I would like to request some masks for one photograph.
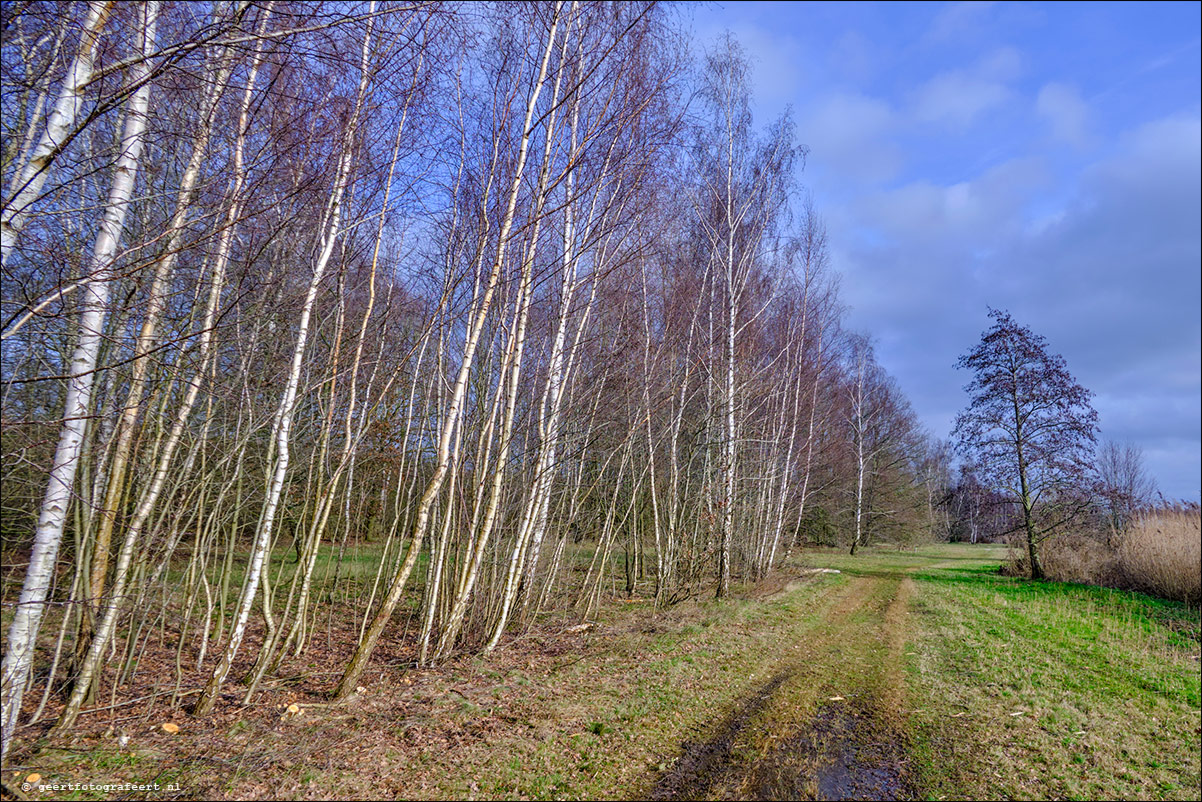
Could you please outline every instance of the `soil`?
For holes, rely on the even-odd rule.
[[[683,743],[676,764],[662,773],[649,797],[658,800],[709,799],[904,800],[920,797],[908,778],[906,729],[903,725],[901,661],[905,638],[906,609],[913,584],[906,576],[885,574],[853,576],[840,602],[832,606],[826,616],[827,637],[807,645],[805,659],[783,666],[771,679],[746,696],[731,714],[718,721],[705,741]],[[815,697],[809,711],[790,707],[816,682],[833,695]],[[770,720],[758,721],[774,704],[778,709]],[[792,697],[773,700],[791,689]],[[838,672],[839,666],[854,666],[854,670]],[[836,684],[824,683],[842,673]]]
[[[750,695],[733,714],[724,721],[712,739],[700,744],[685,743],[682,748],[683,753],[672,769],[661,777],[650,796],[654,800],[692,799],[705,797],[714,785],[738,767],[732,755],[736,738],[763,708],[765,704],[790,676],[789,672],[780,672]]]
[[[760,800],[793,799],[845,800],[900,800],[914,798],[907,786],[904,773],[906,762],[898,741],[872,718],[872,713],[832,706],[820,709],[806,728],[779,745],[752,769],[749,798]]]
[[[170,706],[172,644],[143,653],[138,680],[114,706],[84,715],[70,736],[46,737],[53,709],[42,724],[26,728],[8,769],[55,778],[174,782],[178,792],[155,794],[155,798],[440,798],[451,787],[468,786],[471,796],[511,796],[467,781],[448,787],[451,776],[486,779],[495,753],[522,743],[554,743],[583,760],[582,732],[604,749],[606,734],[573,699],[572,686],[559,683],[565,668],[589,663],[611,683],[638,682],[643,640],[663,631],[695,626],[702,612],[687,604],[659,614],[643,604],[589,630],[559,622],[513,639],[486,661],[464,655],[434,669],[411,670],[412,636],[409,632],[381,647],[365,680],[366,691],[336,705],[326,696],[356,632],[353,620],[332,622],[317,635],[305,660],[288,665],[245,706],[244,689],[231,680],[211,717],[195,719]],[[910,582],[902,574],[848,574],[821,592],[822,603],[810,637],[779,640],[770,646],[782,655],[743,698],[702,727],[676,751],[622,769],[630,794],[657,799],[909,799],[918,796],[908,785],[901,666]],[[794,575],[770,578],[748,594],[758,602],[787,592],[795,584],[814,580]],[[163,731],[162,722],[179,723],[178,735]],[[628,640],[634,649],[626,656],[619,647]],[[550,787],[537,796],[563,796]]]

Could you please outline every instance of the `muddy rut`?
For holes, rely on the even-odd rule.
[[[799,643],[781,643],[782,660],[769,678],[756,686],[726,715],[716,719],[698,740],[684,743],[675,764],[661,774],[649,796],[658,800],[707,799],[910,799],[915,797],[908,781],[906,731],[903,725],[902,663],[906,636],[906,614],[913,583],[903,573],[844,575],[847,583],[823,597],[826,604],[809,640]]]

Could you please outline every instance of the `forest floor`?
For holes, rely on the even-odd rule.
[[[83,717],[80,730],[68,737],[29,739],[15,752],[5,779],[10,788],[35,772],[42,783],[159,783],[159,792],[30,789],[28,798],[481,798],[736,798],[740,799],[1079,798],[1196,799],[1200,794],[1199,611],[1121,591],[1012,579],[997,574],[1001,548],[943,544],[913,551],[807,552],[758,584],[740,587],[728,600],[696,599],[656,612],[645,598],[612,603],[585,632],[564,620],[510,640],[489,658],[463,657],[433,669],[405,670],[400,656],[385,649],[364,677],[364,691],[345,704],[326,705],[313,678],[279,684],[245,707],[233,692],[208,720],[157,706],[123,707]]]

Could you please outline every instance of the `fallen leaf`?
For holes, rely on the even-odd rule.
[[[829,701],[835,702],[840,701],[845,701],[844,697],[837,695],[832,697],[831,698],[830,696]]]
[[[170,722],[161,724],[161,729],[170,734],[174,734],[178,733],[180,729],[178,725]]]
[[[1009,713],[1010,717],[1014,717],[1021,716],[1025,714],[1025,711],[1015,711],[1017,712]]]
[[[951,714],[951,717],[957,718],[965,716],[967,714],[964,712],[956,712],[958,713]]]
[[[30,784],[36,784],[40,782],[42,778],[39,773],[30,773],[26,778],[26,782]]]
[[[1077,735],[1082,736],[1087,734],[1086,731],[1077,731],[1073,734]]]

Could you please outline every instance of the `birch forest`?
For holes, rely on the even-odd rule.
[[[789,119],[753,120],[748,56],[733,36],[697,43],[681,8],[642,2],[505,3],[92,1],[3,3],[2,347],[3,747],[32,725],[69,733],[83,713],[151,694],[188,717],[248,703],[299,659],[319,660],[330,700],[346,699],[378,676],[472,655],[485,659],[533,628],[588,624],[608,605],[636,597],[663,609],[762,578],[799,546],[899,543],[947,534],[948,450],[923,432],[903,394],[875,359],[870,333],[847,330],[820,206],[805,188],[806,136]]]

